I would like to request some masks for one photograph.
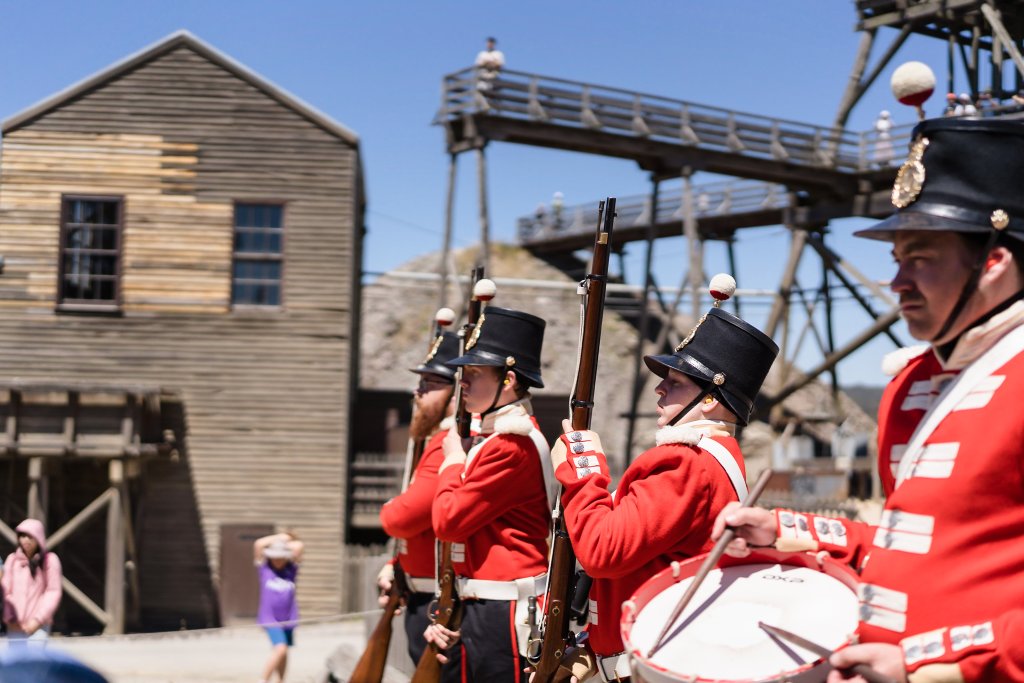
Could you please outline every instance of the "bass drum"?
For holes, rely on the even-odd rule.
[[[848,645],[858,623],[857,577],[851,568],[822,554],[780,552],[772,550],[759,550],[742,559],[725,556],[707,576],[685,610],[669,630],[663,646],[648,659],[648,653],[706,556],[702,555],[676,564],[652,577],[623,605],[621,627],[625,650],[630,659],[633,680],[647,683],[715,681],[783,681],[824,682],[830,667],[816,654],[768,634],[757,622],[785,629],[832,650]]]

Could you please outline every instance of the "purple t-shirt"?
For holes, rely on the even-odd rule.
[[[293,627],[299,618],[296,598],[296,585],[295,581],[299,566],[291,562],[279,571],[274,569],[266,559],[258,568],[260,591],[259,608],[256,622],[260,625],[279,625],[288,628]]]

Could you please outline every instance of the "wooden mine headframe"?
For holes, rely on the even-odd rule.
[[[830,220],[855,216],[882,218],[893,211],[889,199],[898,151],[908,143],[912,127],[893,128],[882,146],[877,131],[857,132],[845,128],[850,112],[912,34],[941,38],[949,43],[949,85],[952,90],[953,60],[959,55],[969,76],[971,93],[978,93],[982,63],[992,64],[992,96],[1000,116],[1023,116],[1017,107],[997,107],[1013,94],[1002,87],[1005,67],[1013,67],[1017,89],[1024,83],[1024,60],[1020,59],[1024,32],[1024,0],[854,0],[863,37],[833,124],[808,124],[621,89],[513,71],[502,71],[497,78],[482,78],[473,67],[444,76],[441,107],[434,121],[445,128],[450,159],[439,299],[447,301],[456,165],[460,153],[474,151],[477,161],[481,264],[490,259],[485,147],[493,140],[631,159],[650,176],[651,190],[632,221],[615,235],[619,250],[625,241],[646,242],[644,296],[640,299],[633,399],[625,452],[632,450],[637,400],[646,379],[642,362],[645,342],[652,341],[651,315],[663,318],[654,345],[664,348],[685,291],[691,297],[690,315],[699,316],[703,283],[703,242],[722,239],[730,249],[740,229],[781,223],[790,230],[790,251],[764,331],[775,337],[781,331],[783,349],[810,333],[818,340],[823,360],[808,372],[796,373],[760,397],[759,410],[780,415],[782,401],[823,373],[831,373],[834,396],[837,389],[836,364],[881,333],[902,345],[890,329],[900,316],[892,298],[824,240]],[[564,254],[590,246],[596,215],[588,209],[566,210],[556,230],[547,217],[520,220],[520,243],[537,254]],[[652,272],[652,254],[657,237],[684,235],[689,247],[689,263],[674,303],[649,304],[656,288]],[[842,289],[862,307],[873,322],[847,342],[837,347],[833,335],[832,289]],[[795,273],[807,248],[821,261],[822,282],[815,301],[807,301]],[[725,191],[693,186],[690,176],[701,171],[745,179]],[[869,64],[882,26],[899,30],[874,63]],[[681,177],[683,192],[666,199],[660,183]],[[790,329],[789,316],[796,309],[807,315],[807,325],[798,333]],[[824,330],[817,330],[812,319],[818,304],[824,308]],[[702,198],[714,192],[726,198],[702,207]]]

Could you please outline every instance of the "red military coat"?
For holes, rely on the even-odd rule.
[[[431,510],[438,483],[438,470],[443,458],[442,442],[448,431],[443,429],[429,439],[407,489],[402,493],[389,501],[381,508],[380,517],[383,529],[389,536],[398,539],[398,561],[405,572],[411,577],[430,578],[435,577],[435,537],[431,522]]]
[[[780,540],[806,541],[862,568],[859,630],[862,641],[901,644],[909,672],[926,667],[940,675],[959,674],[965,681],[1024,681],[1024,503],[1024,337],[1023,302],[966,335],[945,365],[931,349],[911,359],[886,389],[879,412],[879,468],[888,497],[879,526],[778,511]],[[930,409],[941,418],[919,449],[910,440]]]
[[[455,573],[467,578],[506,581],[536,576],[545,573],[547,565],[547,548],[550,525],[550,507],[541,458],[548,459],[547,445],[530,413],[528,400],[505,406],[481,420],[480,436],[484,439],[469,451],[465,467],[449,466],[440,473],[432,510],[433,529],[439,539],[453,543],[452,554]]]
[[[561,463],[554,473],[565,489],[562,497],[567,528],[579,563],[594,579],[590,593],[589,644],[599,656],[611,656],[623,651],[620,629],[621,606],[641,584],[672,563],[709,551],[711,527],[721,508],[739,498],[724,468],[698,443],[710,437],[695,429],[681,425],[658,430],[657,446],[643,453],[627,468],[614,494],[609,489],[611,480],[604,454],[591,453],[598,460],[582,477],[572,462]],[[715,440],[726,447],[743,473],[743,459],[735,438],[715,436]]]

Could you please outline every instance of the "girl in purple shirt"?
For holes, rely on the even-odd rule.
[[[296,597],[296,582],[298,566],[302,558],[303,544],[291,531],[259,538],[254,544],[254,560],[257,567],[260,589],[258,623],[264,627],[271,641],[272,652],[264,668],[261,683],[269,683],[275,672],[283,683],[287,662],[288,648],[293,645],[293,632],[299,618]]]

